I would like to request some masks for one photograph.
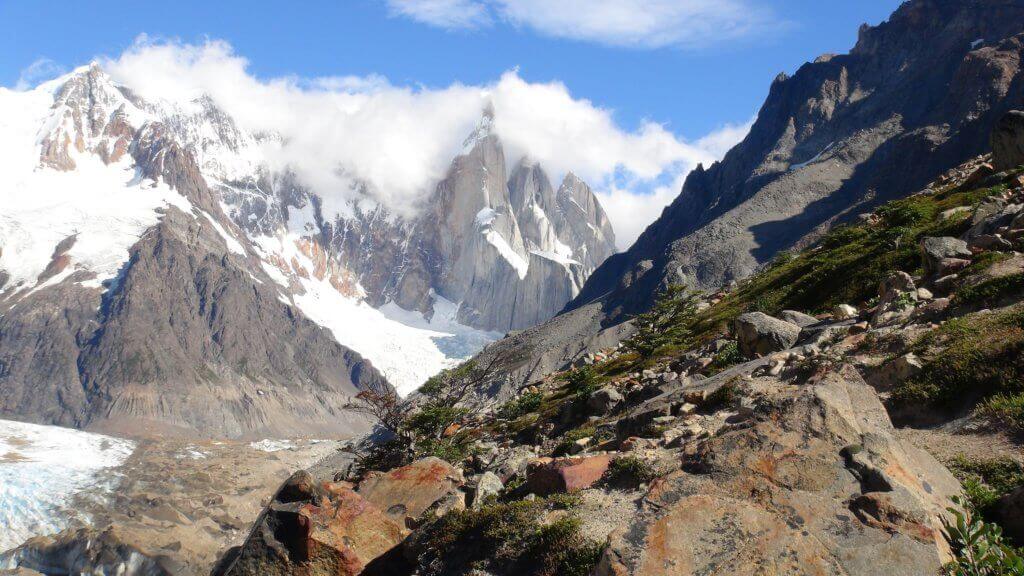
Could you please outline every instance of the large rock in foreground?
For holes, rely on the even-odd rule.
[[[358,489],[360,496],[387,513],[391,519],[404,525],[419,518],[430,508],[445,501],[450,501],[449,508],[465,508],[465,497],[458,489],[465,483],[462,472],[447,462],[433,456],[416,461],[409,465],[386,472],[370,472],[360,483]]]
[[[258,519],[251,533],[241,548],[231,551],[213,573],[228,576],[282,576],[300,574],[311,576],[354,576],[361,573],[367,564],[394,548],[407,534],[406,530],[343,483],[319,486],[307,472],[297,472],[282,487]]]
[[[844,369],[817,382],[795,387],[769,378],[751,381],[748,392],[762,404],[748,423],[705,440],[687,457],[682,470],[655,482],[632,522],[613,533],[597,574],[661,576],[704,574],[760,575],[765,574],[821,574],[909,576],[938,573],[950,554],[941,533],[941,514],[960,486],[952,475],[929,455],[898,440],[881,401],[853,369]]]

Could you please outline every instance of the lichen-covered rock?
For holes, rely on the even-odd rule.
[[[358,485],[358,494],[382,510],[393,520],[403,525],[415,520],[437,503],[457,491],[465,483],[462,471],[441,459],[433,457],[427,457],[416,461],[409,465],[386,472],[369,472]]]
[[[911,576],[937,573],[949,556],[940,521],[951,496],[959,493],[959,485],[949,472],[929,455],[899,440],[877,395],[850,367],[796,388],[770,378],[751,382],[751,391],[762,399],[746,425],[720,433],[701,442],[683,464],[683,469],[656,481],[641,503],[634,521],[612,534],[597,573],[602,576],[639,575],[663,576],[720,573],[741,576],[767,574],[821,574]]]
[[[760,312],[754,312],[740,315],[735,322],[735,331],[741,352],[749,358],[761,357],[774,352],[788,349],[795,344],[800,334],[801,329],[798,325],[775,318]]]

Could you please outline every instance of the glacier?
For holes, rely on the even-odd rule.
[[[0,420],[0,527],[0,551],[11,549],[33,536],[56,533],[67,527],[74,513],[66,508],[74,495],[86,489],[101,497],[113,489],[113,480],[101,472],[120,465],[134,452],[135,443],[124,439],[59,427]]]

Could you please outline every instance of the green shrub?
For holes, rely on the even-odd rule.
[[[734,382],[730,381],[720,387],[716,390],[709,394],[701,405],[702,410],[709,412],[713,412],[733,405],[738,397],[738,388]]]
[[[533,501],[520,501],[487,505],[477,510],[456,510],[424,527],[421,542],[425,551],[419,558],[419,573],[428,576],[471,572],[472,568],[500,573],[587,576],[598,562],[602,546],[583,537],[580,521],[570,513],[558,512],[553,521],[544,522],[545,517],[553,511],[569,508],[564,500],[537,499]]]
[[[602,479],[606,484],[614,486],[627,486],[634,489],[641,484],[649,483],[658,476],[656,470],[646,462],[634,456],[621,456],[611,461]]]
[[[567,385],[570,392],[577,395],[584,395],[588,396],[597,389],[598,381],[598,375],[592,366],[584,366],[569,372],[566,376]]]
[[[508,420],[513,420],[527,414],[537,411],[540,407],[543,401],[543,394],[540,392],[527,392],[512,400],[503,405],[498,411],[497,415],[501,418]]]
[[[580,427],[569,430],[563,435],[560,441],[553,450],[553,456],[559,456],[564,455],[569,453],[573,444],[578,440],[585,438],[595,438],[597,435],[597,428],[592,424],[587,424]]]
[[[625,351],[634,352],[645,358],[650,357],[659,349],[667,346],[684,342],[691,333],[690,324],[696,314],[699,294],[690,292],[682,285],[671,285],[659,296],[651,310],[637,316],[634,321],[635,333],[623,343]]]
[[[954,554],[954,560],[945,567],[945,573],[950,576],[1024,576],[1024,561],[1019,552],[1005,542],[1001,530],[997,525],[984,522],[967,507],[962,511],[956,508],[948,508],[953,520],[944,520],[944,535]],[[960,500],[954,497],[954,503],[961,505]]]
[[[745,361],[744,357],[740,351],[737,341],[731,341],[712,357],[712,361],[705,370],[706,374],[710,376],[718,373],[730,367]]]

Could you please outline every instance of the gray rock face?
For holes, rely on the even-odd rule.
[[[813,316],[798,311],[788,310],[784,310],[779,315],[779,319],[801,327],[801,328],[819,323],[819,320]]]
[[[735,330],[740,350],[747,358],[754,358],[790,348],[796,343],[801,331],[801,326],[777,319],[760,312],[742,314],[735,320]]]
[[[919,191],[947,168],[988,151],[991,128],[1004,113],[1024,103],[1022,92],[1013,88],[1024,79],[1020,65],[1024,44],[1024,2],[993,0],[970,2],[914,0],[904,3],[886,22],[874,27],[863,27],[853,51],[803,65],[792,77],[778,76],[748,136],[718,163],[691,172],[679,196],[627,252],[613,256],[592,275],[570,309],[603,298],[610,322],[645,309],[668,283],[688,282],[698,288],[714,288],[749,274],[781,250],[805,246],[834,223],[850,220],[885,201]],[[986,38],[984,46],[970,47],[976,38]]]
[[[100,531],[89,528],[64,531],[56,536],[44,536],[33,538],[17,548],[0,555],[0,570],[21,570],[26,574],[119,574],[125,576],[185,576],[185,567],[165,556],[151,557],[124,543],[118,531],[113,528]]]
[[[997,171],[1008,170],[1024,164],[1024,112],[1017,110],[1012,110],[1002,116],[992,133],[991,142],[993,157],[993,166]]]
[[[393,215],[379,205],[368,210],[355,203],[347,216],[324,214],[321,200],[289,174],[272,174],[262,170],[244,179],[220,185],[218,191],[229,206],[233,222],[253,235],[268,235],[283,227],[294,231],[299,221],[308,228],[300,232],[365,291],[367,300],[376,306],[392,301],[406,309],[433,314],[434,293],[459,304],[458,321],[485,330],[505,332],[529,327],[551,318],[578,294],[587,276],[616,249],[609,220],[591,189],[570,173],[556,193],[543,167],[523,160],[509,173],[504,149],[498,136],[491,132],[492,112],[486,111],[480,125],[466,141],[464,153],[454,159],[446,175],[423,204],[423,214],[406,218]]]
[[[926,274],[931,275],[940,273],[942,266],[942,261],[949,258],[962,259],[970,258],[972,254],[966,242],[957,238],[947,237],[928,237],[921,240],[920,246]]]

